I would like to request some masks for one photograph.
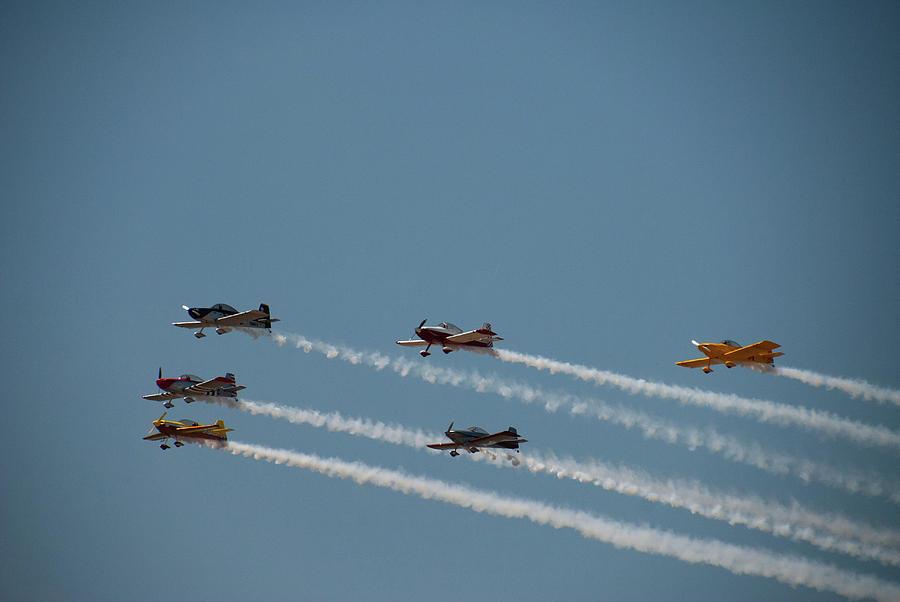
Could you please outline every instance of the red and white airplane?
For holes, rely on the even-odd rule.
[[[409,347],[427,347],[419,353],[424,357],[430,356],[429,350],[432,345],[436,344],[441,345],[443,353],[448,354],[458,348],[467,348],[485,353],[492,353],[493,342],[504,340],[491,330],[491,323],[484,322],[482,328],[465,332],[457,326],[448,322],[443,322],[436,326],[425,326],[426,319],[414,330],[419,339],[396,341],[398,345]]]
[[[159,377],[156,381],[157,386],[165,392],[142,396],[142,398],[154,401],[163,401],[166,408],[174,407],[170,400],[184,398],[185,403],[191,403],[199,398],[222,397],[237,398],[237,392],[247,387],[236,385],[235,375],[231,373],[205,381],[195,375],[185,374],[177,378],[162,378],[162,367],[159,371]]]
[[[197,338],[202,338],[206,336],[202,331],[207,327],[215,327],[216,333],[220,335],[230,332],[233,328],[250,329],[265,329],[271,332],[271,324],[280,320],[270,317],[270,310],[267,304],[261,303],[258,310],[251,310],[239,312],[234,308],[226,304],[220,303],[208,308],[182,306],[195,321],[189,322],[177,322],[172,325],[184,328],[201,328],[193,334]],[[255,336],[252,331],[248,331]]]

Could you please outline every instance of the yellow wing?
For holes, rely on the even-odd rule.
[[[676,362],[675,365],[690,368],[695,368],[707,366],[711,363],[714,364],[723,363],[716,359],[706,358],[698,358],[698,359]]]
[[[774,358],[784,354],[779,352],[772,353],[773,349],[781,346],[771,341],[764,340],[735,350],[722,355],[722,359],[733,362],[740,362],[753,361],[769,363]]]

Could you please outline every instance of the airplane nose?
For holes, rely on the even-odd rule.
[[[200,317],[200,316],[199,312],[197,308],[189,308],[188,311],[189,315],[193,318],[199,321]]]

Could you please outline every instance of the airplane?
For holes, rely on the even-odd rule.
[[[488,350],[493,347],[493,341],[504,340],[492,331],[490,323],[485,322],[480,329],[464,332],[457,326],[448,322],[443,322],[436,326],[424,326],[427,318],[414,330],[419,339],[396,341],[399,345],[408,347],[425,346],[425,350],[419,351],[423,358],[430,355],[429,350],[432,344],[441,344],[443,353],[448,354],[458,348],[464,348],[468,347],[475,352],[479,347]]]
[[[271,332],[271,324],[280,320],[271,318],[269,307],[266,303],[261,303],[258,310],[251,310],[240,312],[226,304],[220,303],[208,308],[182,306],[195,321],[189,322],[177,322],[172,325],[184,328],[201,328],[193,334],[197,338],[202,338],[206,336],[202,331],[207,327],[215,327],[217,334],[221,335],[229,332],[234,328],[264,328]]]
[[[162,378],[162,370],[160,366],[159,376],[155,384],[164,392],[150,395],[143,395],[142,398],[154,401],[165,401],[164,405],[167,409],[174,407],[171,400],[184,397],[185,403],[191,403],[199,397],[228,397],[236,399],[237,391],[245,389],[245,386],[236,386],[235,374],[229,372],[222,376],[205,381],[195,375],[187,374],[182,375],[178,378]]]
[[[519,438],[516,428],[511,426],[505,431],[489,434],[482,428],[474,426],[466,430],[453,431],[453,421],[444,433],[453,443],[428,444],[427,447],[440,450],[445,449],[450,449],[450,456],[455,457],[459,455],[458,449],[464,449],[472,453],[478,452],[480,448],[491,448],[514,449],[519,453],[519,444],[528,440]]]
[[[724,364],[728,369],[738,365],[763,372],[771,372],[774,368],[774,358],[785,354],[771,351],[781,346],[766,339],[748,346],[742,346],[733,340],[724,340],[719,343],[699,343],[692,340],[692,344],[708,357],[678,362],[675,365],[690,368],[702,367],[702,371],[707,374],[712,373],[711,364]]]
[[[165,440],[159,447],[163,450],[171,448],[167,443],[169,438],[174,438],[176,448],[185,445],[180,439],[201,439],[219,442],[227,441],[227,432],[235,430],[231,428],[226,428],[223,421],[219,419],[215,424],[202,425],[192,420],[173,421],[165,420],[166,412],[161,417],[153,422],[153,426],[143,440]],[[154,433],[154,427],[158,432]]]

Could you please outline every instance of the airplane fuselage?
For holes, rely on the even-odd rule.
[[[203,381],[197,380],[193,380],[182,378],[174,379],[176,378],[160,378],[156,380],[157,388],[170,393],[181,393],[187,388],[193,385],[198,384]]]
[[[190,316],[196,320],[209,324],[213,324],[220,318],[239,313],[236,311],[228,312],[212,308],[189,308],[187,311]]]
[[[165,425],[161,425],[156,427],[159,432],[156,438],[172,438],[178,440],[183,439],[193,439],[222,440],[226,440],[228,437],[216,435],[201,431],[190,433],[183,433],[179,434],[179,429],[184,428],[184,427]],[[210,428],[215,428],[215,425],[210,425]]]
[[[429,326],[427,327],[419,328],[415,330],[416,335],[430,345],[440,345],[444,348],[452,351],[455,347],[469,346],[478,347],[490,347],[492,344],[479,341],[471,341],[463,343],[447,343],[447,338],[460,333],[462,331],[455,331],[445,328],[437,326]]]

